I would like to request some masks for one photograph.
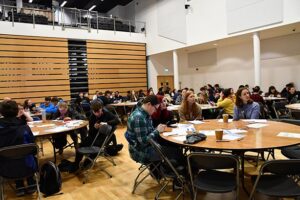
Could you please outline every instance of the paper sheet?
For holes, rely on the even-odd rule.
[[[190,123],[198,125],[196,124],[203,124],[205,122],[198,120],[192,120],[194,121],[189,121]]]
[[[300,138],[300,133],[296,133],[284,132],[280,132],[277,136],[281,137],[296,138]]]
[[[233,121],[233,119],[228,119],[228,123],[234,122]],[[223,119],[219,119],[218,122],[223,122]]]
[[[45,132],[61,132],[71,130],[64,126],[57,126],[59,127],[54,127],[56,128],[46,130]]]
[[[199,133],[201,133],[207,136],[215,136],[215,131],[213,130],[200,130]]]
[[[241,120],[243,121],[251,123],[267,123],[267,120],[265,119],[243,119],[245,120]]]
[[[176,135],[178,134],[175,132],[165,132],[164,131],[163,136],[167,136]]]
[[[247,131],[246,130],[238,129],[228,129],[230,130],[223,130],[226,132],[227,131],[228,134],[228,132],[234,134],[247,133]]]
[[[268,126],[268,124],[264,124],[254,123],[255,124],[251,124],[247,125],[247,127],[252,128],[261,128],[267,126]]]
[[[172,138],[178,141],[182,142],[186,140],[186,136],[175,136]]]
[[[38,127],[48,127],[55,126],[55,124],[45,124],[37,126]]]
[[[34,136],[35,136],[39,135],[39,131],[34,131],[36,132],[32,132]]]

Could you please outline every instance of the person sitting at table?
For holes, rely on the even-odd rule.
[[[149,139],[152,139],[156,141],[161,144],[163,150],[167,157],[177,161],[179,165],[180,164],[185,162],[185,160],[182,152],[178,146],[169,145],[169,142],[164,142],[160,139],[159,134],[165,131],[166,125],[160,124],[154,129],[151,115],[157,110],[159,106],[159,102],[157,96],[153,95],[148,95],[144,100],[141,106],[138,106],[131,114],[128,120],[127,125],[127,129],[125,133],[125,137],[129,144],[129,153],[131,158],[135,161],[142,164],[148,164],[152,163],[151,170],[155,164],[161,160],[159,155],[149,142]],[[159,173],[152,171],[157,178],[159,178]]]
[[[51,97],[45,97],[45,102],[43,103],[41,103],[40,108],[45,110],[46,114],[47,114],[47,118],[49,118],[49,117],[51,118],[52,113],[53,115],[56,111],[57,113],[57,109],[51,102]]]
[[[175,101],[175,105],[180,105],[181,104],[183,100],[185,95],[186,95],[187,91],[187,89],[182,89],[181,92],[181,94],[179,93]]]
[[[80,92],[75,100],[75,104],[80,105],[80,104],[84,98],[84,96],[83,92]]]
[[[256,86],[253,88],[253,92],[250,97],[252,100],[258,103],[260,103],[264,105],[265,103],[265,102],[263,98],[259,93],[260,92],[260,88],[259,86]]]
[[[293,87],[289,87],[288,92],[288,97],[287,95],[288,102],[292,104],[293,103],[298,103],[296,102],[300,101],[300,93],[298,90],[297,92],[294,86]]]
[[[115,91],[115,95],[114,95],[113,100],[114,104],[116,102],[122,102],[123,97],[122,97],[118,91]]]
[[[106,126],[106,124],[112,126],[112,128],[111,132],[115,132],[117,124],[119,123],[119,119],[113,114],[106,109],[104,107],[99,101],[95,101],[91,104],[92,114],[89,120],[89,132],[88,137],[85,138],[80,145],[80,147],[86,147],[91,145],[95,138],[98,132],[98,129],[102,126]],[[106,148],[114,149],[118,152],[119,151],[123,148],[123,144],[117,144],[117,142],[115,134],[113,134],[110,140],[112,142],[107,142],[113,144]],[[69,172],[74,172],[78,170],[81,159],[82,161],[83,155],[76,152],[75,162],[73,164],[72,168]],[[95,145],[100,147],[103,143],[106,137],[105,133],[100,133],[96,140],[94,144]],[[89,163],[85,163],[86,165]]]
[[[265,97],[281,97],[280,93],[276,90],[275,86],[270,86],[267,93],[266,92]]]
[[[70,108],[68,108],[68,106],[66,102],[60,102],[58,105],[58,109],[57,111],[52,117],[53,120],[61,120],[66,121],[75,120],[82,120],[86,119],[84,115],[79,114],[77,111]],[[63,148],[67,143],[67,134],[60,134],[62,135],[53,136],[54,143],[53,141],[53,143],[55,148],[59,149],[59,153],[62,154],[63,150]],[[78,145],[78,141],[77,132],[75,131],[70,131],[70,135],[74,143],[75,147],[79,146]],[[82,140],[84,140],[87,136],[87,131],[86,127],[82,128],[77,131],[80,133],[81,139]]]
[[[18,112],[19,110],[17,117],[19,119],[23,121],[25,125],[28,121],[29,122],[33,121],[33,119],[30,115],[30,112],[29,111],[25,111],[25,110],[22,104],[18,103]]]
[[[155,128],[160,124],[166,124],[171,121],[173,120],[173,112],[167,110],[167,99],[164,97],[160,95],[157,95],[158,100],[159,104],[159,106],[156,110],[151,116],[153,123],[153,127]]]
[[[283,88],[280,94],[281,94],[281,97],[283,97],[287,98],[289,93],[288,90],[289,92],[289,88],[294,87],[294,83],[293,82],[289,82],[291,83],[286,84],[285,88]]]
[[[128,99],[132,102],[137,102],[138,101],[138,97],[135,91],[133,89],[130,94],[130,99]]]
[[[30,99],[26,99],[24,102],[24,107],[25,111],[36,112],[36,106]]]
[[[224,109],[224,114],[227,114],[233,117],[234,104],[234,100],[232,96],[231,89],[232,88],[230,88],[223,90],[220,94],[220,98],[218,99],[217,104],[216,104],[218,108],[220,108]]]
[[[202,119],[202,111],[200,105],[195,101],[195,97],[194,93],[189,91],[185,94],[182,102],[180,107],[178,111],[179,112],[179,116],[181,121],[186,121],[197,120]]]
[[[113,103],[113,101],[111,97],[111,93],[108,89],[107,92],[106,90],[103,96],[103,94],[99,96],[99,99],[103,102],[103,106],[105,106],[109,104]]]
[[[32,132],[29,126],[24,121],[17,118],[19,111],[18,106],[16,102],[11,100],[6,101],[2,101],[0,111],[3,117],[0,120],[0,148],[5,147],[16,145],[31,143],[34,143],[34,137]],[[16,160],[17,161],[12,161],[7,165],[0,164],[0,170],[4,173],[10,173],[9,171],[13,169],[13,171],[22,170],[29,170],[37,168],[37,164],[34,156],[28,156],[26,159],[26,163],[27,169],[20,169],[18,164],[20,161]],[[27,184],[28,186],[25,190],[24,185],[24,180],[15,180],[16,186],[16,196],[22,196],[26,193],[30,194],[35,193],[36,189],[35,181],[33,177],[27,177]],[[23,163],[25,161],[21,161]]]
[[[253,101],[250,97],[250,93],[248,89],[246,88],[241,88],[237,91],[236,96],[236,100],[234,109],[234,113],[233,120],[246,119],[259,119],[260,113],[260,107],[258,103]]]

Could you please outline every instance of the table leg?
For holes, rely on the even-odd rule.
[[[241,179],[242,187],[246,194],[249,196],[249,193],[246,187],[245,186],[245,176],[244,178],[245,174],[245,165],[244,167],[245,155],[244,156],[245,152],[241,152],[239,156],[240,156],[241,162]]]

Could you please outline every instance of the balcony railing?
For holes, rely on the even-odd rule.
[[[98,12],[94,11],[83,10],[74,8],[68,8],[54,7],[50,9],[45,10],[32,8],[22,8],[18,9],[16,6],[2,5],[0,3],[0,20],[4,21],[8,21],[12,22],[12,26],[15,26],[15,22],[27,23],[31,23],[34,29],[36,24],[42,24],[49,25],[53,26],[53,30],[56,27],[61,27],[63,30],[67,28],[85,29],[89,31],[89,32],[93,29],[97,30],[101,30],[120,31],[134,33],[142,33],[146,34],[146,23],[138,21],[128,20],[112,17],[106,17],[99,14]]]

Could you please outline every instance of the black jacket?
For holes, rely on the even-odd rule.
[[[112,130],[115,130],[116,125],[119,123],[119,119],[113,114],[104,108],[103,110],[102,108],[103,113],[99,118],[92,114],[89,120],[89,137],[90,135],[93,139],[96,136],[98,129],[95,129],[94,125],[97,123],[104,122],[108,123],[107,124],[112,126]]]
[[[0,121],[0,148],[5,147],[16,145],[31,143],[34,143],[34,137],[32,132],[29,126],[23,121],[16,118],[1,118]],[[18,177],[22,174],[27,170],[36,169],[36,163],[33,156],[29,156],[25,159],[19,159],[4,163],[0,160],[1,165],[0,166],[0,170],[2,174],[13,175],[10,173],[14,172],[13,176]]]

